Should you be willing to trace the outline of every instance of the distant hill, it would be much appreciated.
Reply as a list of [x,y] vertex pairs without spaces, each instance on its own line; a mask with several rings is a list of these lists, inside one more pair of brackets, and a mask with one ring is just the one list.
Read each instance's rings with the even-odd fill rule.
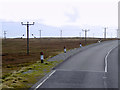
[[[39,34],[39,30],[42,30],[42,37],[60,37],[60,31],[61,29],[63,33],[62,34],[63,37],[80,37],[80,34],[79,34],[81,31],[81,36],[84,37],[84,31],[83,33],[82,29],[86,29],[88,28],[91,30],[88,32],[88,36],[91,37],[93,37],[93,32],[94,34],[94,36],[97,37],[103,37],[103,27],[99,26],[91,26],[87,25],[81,26],[81,25],[79,26],[69,25],[58,27],[46,25],[36,22],[35,21],[35,25],[30,26],[30,35],[31,39],[33,37],[32,34],[36,37],[39,37],[40,33]],[[3,36],[3,32],[4,30],[7,31],[7,37],[10,38],[16,38],[20,37],[24,34],[25,34],[24,39],[26,36],[26,26],[21,25],[21,22],[12,22],[8,21],[0,20],[0,25],[2,32],[0,32],[1,35],[0,36]],[[115,30],[113,31],[112,32],[113,37],[115,37],[116,33]],[[111,32],[109,29],[109,33],[107,33],[107,36],[111,37],[109,36],[111,36]]]

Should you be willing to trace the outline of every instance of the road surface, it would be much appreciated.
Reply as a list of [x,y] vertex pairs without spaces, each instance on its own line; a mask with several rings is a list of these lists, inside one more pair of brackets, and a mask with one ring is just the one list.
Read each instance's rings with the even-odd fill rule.
[[115,41],[109,41],[103,42],[99,44],[84,50],[73,56],[63,63],[61,64],[53,70],[50,74],[46,76],[40,81],[35,86],[34,84],[34,89],[47,88],[118,88],[118,42],[117,40]]

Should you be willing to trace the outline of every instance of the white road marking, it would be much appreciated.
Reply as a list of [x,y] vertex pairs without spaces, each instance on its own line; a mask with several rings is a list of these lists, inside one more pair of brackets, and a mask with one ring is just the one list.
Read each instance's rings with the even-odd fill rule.
[[108,56],[111,52],[112,50],[116,48],[116,47],[113,48],[109,51],[105,57],[105,72],[109,71],[107,70],[108,68],[108,61],[107,63],[108,59],[107,61]]
[[73,70],[61,69],[57,69],[57,71],[70,71],[77,72],[75,71],[80,72],[99,72],[104,73],[104,71],[99,71],[95,70],[97,71],[93,70]]
[[105,71],[103,79],[104,81],[104,88],[107,88],[107,84],[106,80],[107,78],[105,73],[108,72],[108,60],[107,59],[112,50],[116,48],[115,46],[114,48],[113,48],[109,51],[105,57]]
[[42,81],[34,90],[38,89],[46,80],[56,72],[56,70],[55,70],[50,74],[49,75],[49,76]]

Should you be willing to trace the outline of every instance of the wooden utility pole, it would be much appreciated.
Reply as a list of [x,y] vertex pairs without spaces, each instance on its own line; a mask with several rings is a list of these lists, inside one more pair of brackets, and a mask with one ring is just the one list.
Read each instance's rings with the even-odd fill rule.
[[40,32],[40,39],[41,37],[41,31],[43,30],[39,30]]
[[79,34],[79,35],[81,39],[81,31]]
[[111,39],[112,37],[112,32],[111,34]]
[[62,30],[60,30],[60,36],[62,39]]
[[34,25],[35,22],[31,23],[33,24],[29,24],[29,23],[28,21],[25,25],[22,21],[21,24],[27,26],[27,55],[29,55],[29,26],[32,25]]
[[6,39],[6,34],[7,34],[5,30],[4,32],[4,39]]
[[87,43],[87,38],[86,40],[87,34],[87,32],[91,30],[85,30],[87,29],[83,30],[81,30],[85,32],[85,46]]
[[93,34],[93,39],[94,37],[94,32]]
[[107,28],[105,26],[104,31],[104,39],[106,39],[106,30]]

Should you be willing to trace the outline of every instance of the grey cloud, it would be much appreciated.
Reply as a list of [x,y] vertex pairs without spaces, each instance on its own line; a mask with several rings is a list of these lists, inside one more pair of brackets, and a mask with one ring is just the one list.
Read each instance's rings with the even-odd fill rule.
[[73,13],[72,14],[70,13],[65,13],[65,14],[68,18],[69,19],[68,22],[76,22],[79,16],[79,14],[76,8],[73,8]]

